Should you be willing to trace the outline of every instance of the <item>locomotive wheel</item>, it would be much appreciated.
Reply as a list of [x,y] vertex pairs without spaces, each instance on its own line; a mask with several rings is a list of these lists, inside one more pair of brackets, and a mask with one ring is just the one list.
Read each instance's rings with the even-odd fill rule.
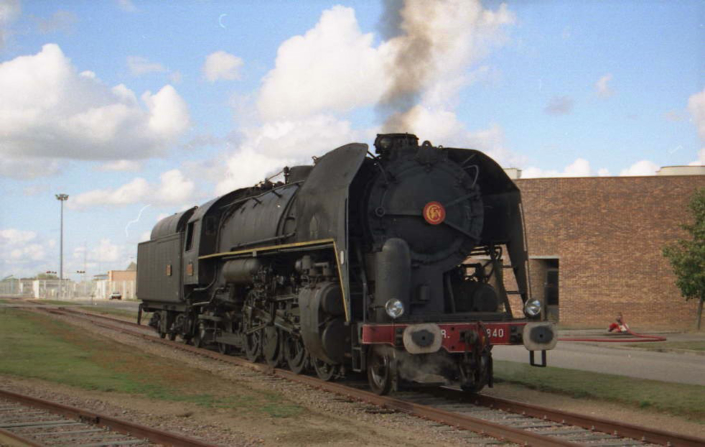
[[283,355],[291,371],[297,374],[301,374],[307,367],[308,354],[300,337],[295,337],[290,335],[285,338],[283,345]]
[[232,350],[230,345],[223,343],[217,343],[218,352],[225,355],[229,355],[231,351]]
[[176,333],[172,331],[167,334],[170,341],[174,341],[176,339],[177,335]]
[[368,381],[370,388],[375,394],[382,395],[388,394],[392,389],[394,384],[395,376],[392,365],[393,360],[387,355],[382,354],[374,350],[370,350],[367,363],[367,371]]
[[193,346],[200,348],[204,347],[206,343],[207,332],[205,324],[202,321],[197,327],[194,335],[192,341]]
[[[261,358],[262,352],[262,330],[258,330],[250,334],[245,334],[245,349],[246,357],[252,362],[257,362]],[[246,327],[250,325],[246,325]]]
[[311,358],[312,363],[317,375],[321,380],[326,381],[331,381],[335,376],[337,372],[338,368],[336,365],[332,365],[321,360],[315,358]]
[[262,350],[264,358],[267,364],[275,368],[279,366],[281,355],[281,333],[273,326],[267,326],[261,331],[262,335]]

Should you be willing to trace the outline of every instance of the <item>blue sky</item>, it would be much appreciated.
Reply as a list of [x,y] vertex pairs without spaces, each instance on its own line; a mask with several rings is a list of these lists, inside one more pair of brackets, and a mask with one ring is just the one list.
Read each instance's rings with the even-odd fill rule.
[[54,193],[70,194],[65,211],[65,273],[83,268],[85,246],[89,274],[125,267],[159,218],[241,186],[252,184],[288,164],[301,163],[349,141],[371,142],[386,120],[376,106],[396,75],[389,64],[415,27],[429,26],[434,51],[428,60],[411,58],[411,66],[428,66],[414,108],[406,111],[408,130],[437,144],[483,149],[505,166],[522,168],[526,176],[652,175],[659,166],[705,163],[705,4],[700,1],[575,1],[490,2],[455,1],[391,3],[390,9],[404,6],[401,16],[406,27],[391,35],[383,33],[380,24],[386,4],[372,1],[244,2],[191,1],[157,2],[120,1],[24,2],[0,0],[0,118],[0,184],[3,190],[0,219],[0,277],[58,269],[59,205]]

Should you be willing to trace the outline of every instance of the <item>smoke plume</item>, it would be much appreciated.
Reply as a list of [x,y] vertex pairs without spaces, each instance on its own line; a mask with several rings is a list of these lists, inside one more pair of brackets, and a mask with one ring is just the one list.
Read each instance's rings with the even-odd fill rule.
[[428,99],[425,94],[442,102],[433,105],[443,110],[462,87],[472,82],[472,76],[467,70],[471,64],[486,55],[491,47],[504,41],[503,26],[514,23],[514,16],[503,3],[497,10],[485,9],[479,0],[385,0],[385,8],[379,26],[381,36],[386,39],[386,48],[391,56],[385,59],[384,71],[386,88],[375,108],[384,132],[408,132],[419,119]]
[[[396,55],[385,69],[390,78],[389,87],[380,100],[376,110],[385,118],[383,132],[400,131],[409,128],[409,115],[412,109],[418,102],[433,69],[431,61],[434,51],[434,41],[431,34],[431,24],[437,7],[444,7],[434,2],[414,2],[410,0],[386,0],[381,27],[381,34],[394,43]],[[420,21],[420,9],[426,10],[427,15]]]

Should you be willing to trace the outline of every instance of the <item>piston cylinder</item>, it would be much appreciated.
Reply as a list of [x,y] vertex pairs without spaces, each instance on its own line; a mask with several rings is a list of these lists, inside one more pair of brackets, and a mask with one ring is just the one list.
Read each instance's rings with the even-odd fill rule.
[[408,312],[410,304],[411,262],[411,256],[409,246],[403,239],[391,238],[386,240],[381,251],[376,254],[375,292],[374,297],[375,318],[377,322],[387,321],[390,317],[385,313],[385,303],[390,300],[397,299],[403,304],[404,308]]
[[227,282],[237,284],[250,284],[254,282],[254,275],[261,269],[261,263],[259,259],[255,258],[251,258],[247,259],[239,259],[226,262],[223,267],[223,276]]

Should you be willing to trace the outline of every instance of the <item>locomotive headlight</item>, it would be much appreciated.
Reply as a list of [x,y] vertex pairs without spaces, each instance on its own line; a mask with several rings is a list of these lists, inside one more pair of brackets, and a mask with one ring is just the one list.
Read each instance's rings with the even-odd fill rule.
[[400,317],[404,312],[404,308],[403,304],[400,300],[396,299],[391,299],[386,302],[385,306],[385,310],[388,315],[393,319]]
[[534,299],[527,302],[524,307],[524,311],[527,316],[531,317],[535,317],[539,315],[542,309],[541,301]]

